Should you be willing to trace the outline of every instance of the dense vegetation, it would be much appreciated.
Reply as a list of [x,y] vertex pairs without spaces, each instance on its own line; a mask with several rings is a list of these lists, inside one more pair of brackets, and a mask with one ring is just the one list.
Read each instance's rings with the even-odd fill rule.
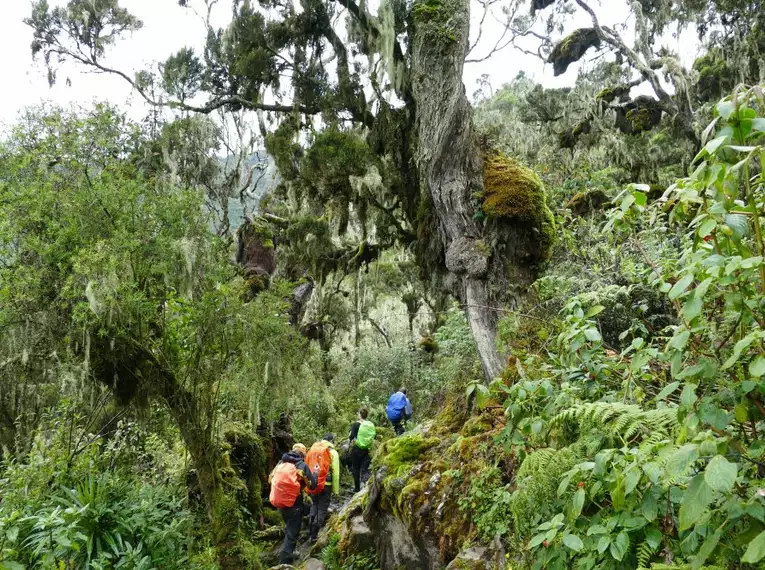
[[[268,568],[281,519],[267,503],[267,474],[295,440],[309,444],[328,430],[345,435],[359,405],[367,406],[380,434],[374,459],[376,506],[419,538],[433,536],[443,565],[474,543],[500,548],[513,568],[757,568],[765,555],[765,259],[765,173],[764,16],[759,2],[632,1],[628,27],[607,26],[605,13],[582,0],[516,0],[472,6],[468,0],[384,1],[376,8],[348,0],[234,2],[232,23],[223,31],[210,26],[213,1],[178,3],[206,9],[208,33],[203,55],[186,48],[156,67],[133,75],[105,64],[108,47],[142,24],[115,0],[72,0],[57,8],[35,1],[27,23],[34,31],[33,55],[42,55],[52,83],[61,64],[119,75],[149,102],[153,111],[140,123],[105,103],[82,109],[30,107],[0,141],[0,568]],[[486,76],[469,106],[461,80],[469,44],[471,6],[505,21],[502,40],[572,76],[570,88],[548,89],[523,74],[495,91]],[[326,568],[389,569],[383,551],[353,552],[335,519],[322,553]],[[394,440],[383,415],[387,396],[405,384],[417,412],[412,433]],[[689,65],[661,44],[666,34],[691,31],[704,54]],[[279,171],[271,190],[261,198],[264,166],[252,156],[264,146]],[[590,20],[592,27],[570,30],[574,11]],[[245,216],[239,228],[231,215],[233,201]]]

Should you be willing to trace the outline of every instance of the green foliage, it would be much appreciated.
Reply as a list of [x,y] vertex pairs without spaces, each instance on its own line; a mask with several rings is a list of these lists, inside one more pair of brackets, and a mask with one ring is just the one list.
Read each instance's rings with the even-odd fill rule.
[[[109,442],[90,436],[87,444],[78,448],[76,457],[66,453],[72,428],[78,440],[87,435],[68,423],[57,421],[38,437],[25,463],[6,463],[1,480],[0,525],[4,537],[0,552],[3,564],[9,568],[15,561],[30,568],[74,567],[99,569],[118,568],[184,568],[189,566],[188,557],[193,522],[191,516],[182,506],[183,495],[176,486],[165,484],[154,485],[131,472],[135,452],[133,440],[119,437],[127,426],[117,429],[116,439]],[[148,463],[143,474],[148,475],[160,466],[156,463]]]
[[460,509],[471,517],[477,528],[478,536],[483,540],[488,542],[497,535],[504,536],[510,531],[512,521],[511,516],[511,507],[512,499],[508,486],[503,484],[502,474],[497,467],[490,467],[481,471],[479,475],[471,479],[468,493],[458,501]]
[[321,556],[323,562],[328,570],[378,570],[380,567],[380,562],[375,552],[365,553],[344,554],[341,550],[340,535],[335,534],[330,537],[328,544],[322,549]]
[[[670,187],[664,199],[651,203],[647,186],[631,186],[621,193],[609,215],[601,238],[625,254],[619,272],[634,285],[619,291],[622,305],[646,306],[620,323],[599,300],[611,298],[615,286],[601,282],[579,296],[556,286],[566,282],[564,265],[536,285],[541,294],[562,306],[558,320],[535,325],[557,331],[549,340],[531,344],[508,376],[514,383],[494,382],[483,399],[503,400],[508,423],[497,439],[512,456],[522,458],[507,507],[513,525],[503,532],[508,543],[525,550],[524,564],[534,568],[658,568],[669,552],[678,568],[733,567],[741,561],[761,563],[765,507],[758,493],[762,475],[756,464],[763,451],[757,435],[763,423],[760,383],[765,367],[761,353],[763,276],[760,208],[765,197],[760,169],[765,131],[760,115],[765,109],[760,90],[752,89],[720,102],[693,174]],[[481,488],[484,476],[473,481],[482,494],[474,509],[481,514],[499,503],[507,482],[500,478]],[[616,350],[604,341],[604,329],[622,345]],[[662,319],[645,318],[653,310],[659,311]],[[670,239],[677,251],[662,247]]]

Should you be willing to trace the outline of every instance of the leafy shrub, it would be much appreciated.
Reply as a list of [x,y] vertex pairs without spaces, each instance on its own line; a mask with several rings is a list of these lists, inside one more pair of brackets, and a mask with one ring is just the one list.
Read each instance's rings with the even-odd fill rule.
[[101,569],[121,568],[142,569],[176,569],[189,567],[187,553],[190,545],[191,517],[182,505],[183,494],[170,486],[154,485],[142,480],[129,471],[109,469],[109,465],[124,451],[132,455],[135,450],[99,440],[91,441],[74,455],[64,446],[69,439],[61,429],[38,437],[26,463],[6,463],[0,485],[0,555],[4,567],[13,568],[13,564],[20,564],[27,568],[71,567]]

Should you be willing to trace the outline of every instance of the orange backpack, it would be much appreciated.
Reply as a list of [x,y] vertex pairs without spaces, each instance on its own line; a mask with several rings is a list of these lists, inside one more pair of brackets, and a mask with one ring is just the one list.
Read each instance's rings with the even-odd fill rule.
[[307,488],[307,492],[312,495],[319,495],[324,489],[331,465],[331,456],[329,444],[325,442],[316,442],[309,450],[304,461],[308,470],[312,472],[317,482],[315,488]]
[[274,470],[271,484],[271,488],[269,498],[271,504],[277,508],[289,508],[293,507],[300,493],[301,486],[296,467],[293,463],[283,463],[278,464]]

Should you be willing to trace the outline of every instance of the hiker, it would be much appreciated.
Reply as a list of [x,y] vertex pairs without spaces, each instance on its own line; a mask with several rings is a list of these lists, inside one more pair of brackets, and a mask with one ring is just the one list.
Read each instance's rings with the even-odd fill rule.
[[326,520],[332,493],[339,494],[340,486],[340,462],[339,455],[334,446],[334,435],[330,433],[324,436],[323,440],[314,444],[308,452],[306,459],[306,463],[316,480],[316,485],[307,491],[312,497],[312,505],[310,515],[310,540],[313,545],[317,541],[319,531],[323,526]]
[[370,449],[376,435],[376,429],[373,423],[367,419],[368,415],[368,409],[362,406],[358,411],[358,420],[352,424],[349,436],[351,448],[351,469],[354,480],[354,492],[357,493],[361,490],[361,485],[369,479]]
[[274,469],[269,478],[271,488],[269,497],[270,503],[280,511],[285,523],[285,536],[279,559],[280,564],[291,564],[294,559],[294,553],[301,527],[304,504],[303,491],[316,485],[316,480],[305,464],[306,448],[302,443],[296,443],[290,452],[284,454],[281,460]]
[[412,407],[410,402],[407,397],[407,393],[406,388],[402,387],[399,391],[393,394],[389,399],[386,409],[387,416],[394,428],[395,435],[399,436],[403,434],[405,430],[406,421],[412,417]]

